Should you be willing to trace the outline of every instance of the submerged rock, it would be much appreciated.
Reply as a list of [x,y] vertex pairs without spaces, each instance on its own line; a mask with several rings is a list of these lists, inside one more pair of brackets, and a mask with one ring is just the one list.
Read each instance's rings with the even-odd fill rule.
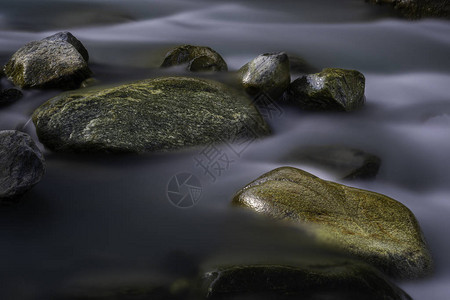
[[365,78],[363,74],[354,70],[348,70],[333,68],[325,68],[320,73],[310,74],[297,79],[291,83],[288,97],[290,102],[307,110],[351,111],[360,108],[365,102],[364,92],[365,88]]
[[43,155],[29,135],[20,131],[10,130],[0,131],[0,202],[7,202],[15,200],[29,190],[40,181],[45,171]]
[[286,53],[281,52],[279,53],[268,53],[260,55],[242,67],[239,71],[239,76],[243,87],[249,95],[256,96],[261,93],[263,93],[275,100],[281,97],[290,84],[290,72],[289,59]]
[[390,4],[396,9],[403,15],[408,18],[415,19],[429,17],[450,18],[450,1],[446,0],[365,0],[373,3],[382,4]]
[[250,138],[268,134],[270,130],[255,107],[245,95],[217,82],[201,79],[182,77],[161,77],[108,88],[95,88],[65,93],[46,102],[34,112],[33,118],[40,141],[54,151],[123,152],[140,152],[173,150],[196,145],[204,145],[233,139],[238,132]]
[[23,97],[23,93],[19,90],[14,88],[10,88],[0,91],[0,107],[3,106],[11,104]]
[[323,167],[333,173],[336,173],[339,178],[346,179],[367,179],[374,178],[377,174],[381,164],[380,158],[372,154],[360,150],[342,146],[309,146],[298,149],[293,152],[288,154],[283,160],[311,164],[315,166]]
[[208,71],[227,71],[228,68],[226,63],[219,53],[208,47],[202,46],[183,45],[175,48],[168,52],[161,66],[162,67],[171,67],[173,66],[187,64],[187,70],[195,72]]
[[296,55],[288,54],[288,56],[290,67],[290,71],[291,73],[302,74],[308,74],[320,72],[320,69],[312,65],[304,59],[301,57]]
[[344,300],[361,299],[393,299],[404,300],[412,298],[392,283],[381,273],[372,267],[360,262],[338,259],[324,261],[315,261],[298,266],[271,264],[261,264],[226,266],[218,268],[205,274],[204,283],[208,299],[340,299]]
[[431,272],[432,266],[432,261],[418,223],[411,211],[400,203],[384,195],[323,180],[302,170],[290,167],[282,167],[266,173],[239,191],[233,198],[233,204],[248,207],[259,213],[278,219],[286,220],[305,225],[310,225],[311,233],[321,242],[338,248],[346,252],[361,258],[390,274],[398,277],[411,278],[422,276]]
[[7,77],[17,86],[24,88],[52,88],[69,89],[78,88],[83,80],[89,77],[92,73],[89,68],[87,63],[88,55],[86,50],[82,44],[69,32],[56,34],[38,41],[34,41],[27,44],[14,53],[5,66],[4,71]]

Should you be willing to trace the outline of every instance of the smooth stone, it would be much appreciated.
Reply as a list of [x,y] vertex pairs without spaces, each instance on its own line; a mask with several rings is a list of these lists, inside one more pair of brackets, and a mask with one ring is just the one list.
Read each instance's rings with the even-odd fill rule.
[[43,155],[29,135],[20,131],[10,130],[0,131],[0,202],[9,202],[17,200],[21,196],[29,190],[40,181],[45,172],[44,158]]
[[413,299],[380,272],[374,268],[361,262],[346,260],[328,260],[323,261],[314,261],[296,266],[273,264],[259,264],[224,266],[205,273],[203,285],[207,299],[339,299],[343,300],[362,299],[396,299],[400,300]]
[[384,195],[323,180],[302,170],[290,167],[281,167],[264,174],[237,192],[232,201],[233,205],[247,207],[261,214],[301,225],[310,225],[310,232],[318,241],[360,258],[378,267],[390,275],[405,278],[415,278],[429,274],[432,270],[432,259],[416,218],[410,210],[399,202]]
[[344,146],[333,145],[331,146],[309,146],[296,149],[281,159],[282,161],[297,162],[309,164],[323,168],[335,174],[339,178],[351,180],[356,179],[371,179],[376,177],[381,164],[381,159],[375,155],[356,149]]
[[55,151],[106,152],[132,152],[136,153],[173,150],[199,145],[204,145],[232,140],[241,132],[243,138],[256,138],[269,134],[270,130],[258,111],[245,94],[215,81],[185,77],[160,77],[107,88],[93,88],[64,93],[48,101],[39,107],[32,116],[40,141],[48,148]]
[[187,70],[195,72],[214,71],[227,71],[228,69],[227,65],[221,55],[209,47],[201,46],[185,45],[181,45],[169,51],[166,55],[161,67],[169,67],[186,64],[187,66]]
[[7,89],[0,91],[0,107],[3,106],[5,106],[13,103],[23,97],[23,93],[19,90],[14,88],[10,88],[8,89]]
[[291,103],[298,106],[303,109],[308,110],[347,111],[353,111],[363,106],[365,99],[364,95],[365,85],[365,78],[363,74],[355,70],[349,70],[333,68],[325,68],[320,73],[310,74],[297,79],[291,83],[288,94],[288,98]]
[[[83,56],[87,56],[87,51],[83,52],[84,46],[74,37],[68,33],[59,33],[38,41],[34,41],[27,44],[14,53],[5,66],[4,71],[7,77],[17,86],[24,88],[47,88],[70,89],[78,88],[83,80],[91,76],[92,73],[88,66],[87,62]],[[78,49],[82,52],[81,54]]]
[[288,87],[290,83],[290,68],[288,55],[282,51],[278,53],[270,53],[262,54],[243,66],[238,72],[241,83],[247,93],[252,96],[257,96],[262,93],[266,96],[271,98],[275,101],[281,97]]
[[450,1],[446,0],[367,0],[370,2],[380,4],[390,4],[404,16],[411,19],[416,19],[429,17],[446,18],[450,18]]

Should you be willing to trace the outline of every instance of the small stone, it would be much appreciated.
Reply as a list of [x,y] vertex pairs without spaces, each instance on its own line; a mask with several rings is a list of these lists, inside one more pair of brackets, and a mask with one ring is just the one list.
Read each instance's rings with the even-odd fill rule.
[[333,68],[325,68],[322,72],[301,77],[292,82],[289,89],[288,98],[290,102],[301,107],[302,109],[311,110],[346,111],[353,111],[363,106],[365,99],[364,93],[365,87],[365,78],[363,74],[357,71]]
[[0,202],[10,202],[16,200],[40,181],[45,171],[44,158],[41,152],[28,134],[19,131],[11,130],[0,131]]
[[377,174],[381,164],[381,159],[374,155],[361,150],[347,147],[334,145],[335,146],[310,146],[301,148],[294,151],[282,159],[286,161],[305,163],[324,168],[332,173],[335,173],[340,179],[369,179],[374,178]]
[[242,67],[239,71],[239,76],[243,87],[248,94],[252,96],[256,96],[261,93],[264,93],[265,95],[270,97],[274,100],[278,100],[283,94],[290,84],[290,72],[289,59],[286,53],[282,52],[277,53],[268,53],[260,55]]
[[227,65],[223,58],[215,51],[209,47],[201,46],[183,45],[177,47],[173,49],[167,53],[161,67],[169,67],[186,64],[187,66],[187,70],[195,72],[210,71],[227,71],[228,69]]
[[304,59],[301,57],[296,55],[288,54],[289,61],[290,67],[290,71],[291,73],[300,74],[308,74],[320,72],[320,69],[319,69],[314,66],[313,66]]
[[13,103],[23,97],[23,93],[19,90],[14,88],[11,88],[0,91],[0,107],[3,106],[5,106]]
[[40,141],[47,147],[55,151],[96,152],[131,152],[135,153],[165,151],[232,140],[239,134],[241,138],[255,138],[267,135],[271,131],[252,102],[244,93],[214,81],[185,77],[160,77],[107,88],[97,87],[68,92],[47,101],[34,112],[33,119]]
[[380,194],[350,187],[321,179],[302,170],[290,167],[282,167],[266,173],[236,193],[233,199],[233,204],[250,208],[257,212],[277,219],[289,221],[294,224],[305,225],[310,225],[311,234],[316,237],[318,241],[336,248],[360,258],[378,267],[389,274],[397,277],[412,278],[428,275],[432,269],[432,260],[418,223],[415,217],[409,209],[395,200]]
[[[85,47],[69,33],[60,33],[38,41],[34,41],[27,44],[14,53],[5,66],[4,71],[7,77],[17,86],[24,88],[48,88],[71,89],[78,88],[83,80],[91,76],[92,73],[89,68],[87,62],[83,56],[87,56],[87,50],[84,54]],[[84,53],[80,53],[76,48],[80,49]]]

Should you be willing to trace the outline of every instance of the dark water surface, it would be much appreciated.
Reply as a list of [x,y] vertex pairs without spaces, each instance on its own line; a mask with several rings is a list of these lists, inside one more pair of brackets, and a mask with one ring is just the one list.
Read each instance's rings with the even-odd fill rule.
[[[302,239],[288,229],[264,221],[250,213],[230,208],[229,203],[236,190],[263,173],[279,166],[278,158],[300,146],[342,144],[374,153],[383,160],[378,177],[374,181],[348,182],[340,180],[323,170],[301,165],[295,165],[324,178],[385,194],[407,205],[418,218],[437,264],[435,274],[427,279],[399,282],[400,286],[416,299],[447,299],[450,295],[450,241],[447,234],[450,223],[450,22],[440,20],[425,20],[411,22],[399,19],[387,8],[367,5],[363,0],[321,1],[111,1],[101,0],[79,1],[41,1],[0,1],[0,63],[4,63],[12,53],[25,43],[67,29],[84,43],[90,54],[92,68],[101,83],[113,83],[161,75],[170,72],[157,70],[167,49],[174,45],[187,43],[211,46],[223,55],[232,71],[259,54],[270,51],[284,51],[301,56],[317,67],[337,67],[357,69],[365,74],[367,105],[360,111],[350,114],[308,113],[285,107],[281,115],[269,120],[274,132],[272,136],[252,144],[214,181],[194,164],[201,148],[163,155],[127,156],[88,156],[64,155],[46,152],[47,172],[42,182],[31,191],[19,205],[0,208],[0,278],[2,299],[43,299],[83,278],[125,277],[134,278],[172,277],[195,271],[195,265],[226,252],[236,254],[254,251],[261,255],[296,255],[305,249]],[[30,90],[19,102],[0,110],[0,129],[23,128],[35,137],[34,126],[28,119],[35,108],[59,92]],[[166,191],[169,180],[179,172],[195,173],[203,187],[203,196],[194,208],[178,209],[168,201]],[[222,144],[221,149],[232,157],[233,152]]]

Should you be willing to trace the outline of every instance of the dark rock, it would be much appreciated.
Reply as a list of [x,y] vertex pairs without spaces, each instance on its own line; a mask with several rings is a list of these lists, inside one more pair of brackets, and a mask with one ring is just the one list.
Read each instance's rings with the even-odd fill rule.
[[268,53],[260,55],[242,67],[239,71],[239,76],[243,87],[249,95],[256,96],[261,93],[263,93],[275,100],[279,99],[288,87],[290,83],[290,74],[289,59],[286,53],[282,52],[278,53]]
[[87,57],[87,53],[80,53],[77,48],[84,52],[84,47],[78,40],[68,33],[60,33],[38,41],[34,41],[27,44],[18,50],[10,59],[4,67],[4,71],[7,77],[17,86],[24,88],[52,88],[69,89],[78,88],[83,80],[87,78],[92,74],[83,55]]
[[412,298],[387,279],[384,275],[375,269],[363,263],[349,260],[336,260],[314,261],[297,266],[260,264],[248,265],[225,266],[206,273],[204,277],[204,284],[206,291],[207,299],[339,299],[343,300],[362,299],[395,299],[404,300]]
[[75,47],[75,48],[82,56],[87,63],[89,60],[89,55],[87,50],[82,43],[69,32],[65,31],[67,32],[60,32],[46,38],[43,40],[54,41],[64,41],[70,44]]
[[304,59],[303,58],[296,55],[288,54],[289,61],[290,67],[290,71],[291,73],[300,74],[308,74],[320,72],[320,69],[312,65]]
[[255,107],[246,95],[217,82],[201,79],[182,77],[162,77],[127,84],[110,88],[94,88],[65,93],[46,102],[34,112],[33,118],[40,141],[54,151],[123,152],[135,152],[164,151],[231,140],[240,132],[249,137],[266,135],[271,131]]
[[411,19],[416,19],[429,17],[446,18],[450,18],[450,1],[446,0],[366,0],[366,1],[379,4],[390,4],[404,16]]
[[14,88],[11,88],[0,91],[0,107],[3,106],[11,104],[19,99],[23,97],[23,93],[19,90]]
[[311,224],[310,231],[319,241],[356,256],[380,268],[389,274],[399,277],[410,278],[419,277],[430,273],[432,269],[432,260],[417,221],[411,211],[400,203],[384,195],[323,180],[302,170],[290,167],[282,167],[266,173],[239,191],[233,198],[233,204],[250,208],[257,212],[277,219],[290,221],[299,224]]
[[322,72],[301,77],[292,82],[289,89],[288,97],[290,102],[301,107],[302,109],[311,110],[346,111],[356,110],[361,107],[365,101],[364,93],[365,87],[365,78],[363,74],[357,71],[332,68],[325,68]]
[[168,52],[161,66],[162,67],[169,67],[186,64],[187,66],[187,70],[196,72],[205,71],[227,71],[228,69],[227,65],[223,58],[217,52],[210,48],[202,46],[183,45],[175,48]]
[[16,200],[40,181],[45,171],[43,155],[29,135],[19,131],[10,130],[0,131],[0,202],[8,202]]
[[329,171],[336,174],[339,178],[346,179],[369,179],[374,178],[377,174],[381,164],[381,159],[372,154],[360,150],[342,146],[309,146],[298,149],[293,152],[288,154],[283,160],[295,162],[305,163],[324,168]]

